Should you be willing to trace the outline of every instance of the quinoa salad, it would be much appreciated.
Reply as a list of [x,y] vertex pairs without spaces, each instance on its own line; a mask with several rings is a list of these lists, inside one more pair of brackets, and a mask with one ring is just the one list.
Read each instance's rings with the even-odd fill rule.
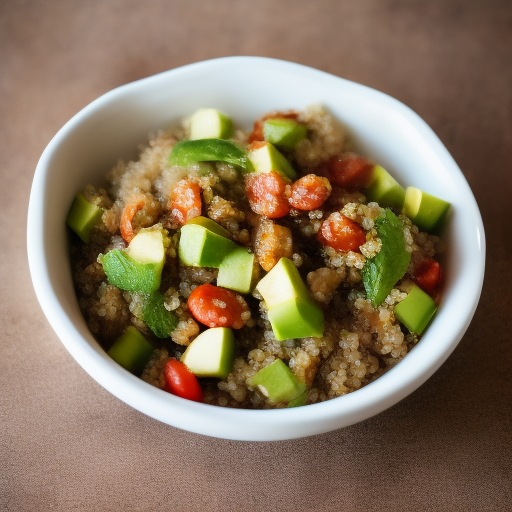
[[148,145],[141,147],[137,161],[119,161],[101,185],[89,185],[76,196],[68,217],[71,270],[80,309],[93,336],[116,362],[151,385],[184,398],[220,406],[254,409],[291,407],[317,403],[348,394],[372,382],[402,360],[421,338],[439,306],[442,288],[443,243],[440,237],[450,204],[410,185],[406,188],[377,162],[357,153],[343,126],[322,106],[314,105],[298,110],[263,113],[249,132],[239,129],[227,114],[211,108],[200,109],[171,129],[150,134]]

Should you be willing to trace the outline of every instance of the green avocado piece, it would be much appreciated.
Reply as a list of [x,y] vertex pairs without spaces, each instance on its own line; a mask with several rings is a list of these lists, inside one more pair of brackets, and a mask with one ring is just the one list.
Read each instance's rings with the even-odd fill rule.
[[190,117],[190,139],[193,140],[214,138],[223,139],[228,139],[233,133],[233,125],[232,121],[229,117],[217,110],[212,108],[205,109],[199,109]]
[[299,142],[306,137],[307,130],[306,126],[292,119],[278,118],[275,118],[264,121],[263,128],[264,139],[269,142],[277,146],[291,149]]
[[198,216],[188,221],[186,225],[199,225],[220,236],[227,238],[231,235],[227,230],[211,219],[202,216]]
[[450,207],[450,203],[424,192],[417,188],[413,187],[408,187],[405,193],[404,212],[417,226],[420,230],[432,233],[438,233],[442,230]]
[[143,228],[134,237],[127,248],[126,253],[136,262],[144,265],[147,264],[153,264],[155,267],[155,272],[159,272],[161,274],[165,261],[165,253],[163,233],[161,229],[149,229]]
[[[210,267],[219,268],[224,258],[232,251],[238,247],[235,243],[224,236],[219,234],[220,231],[215,232],[210,229],[211,223],[202,223],[190,221],[180,229],[180,237],[178,251],[180,262],[185,265],[190,266]],[[213,224],[217,224],[212,221]],[[221,230],[221,227],[217,225]]]
[[377,202],[381,206],[402,209],[405,197],[405,190],[383,167],[376,165],[373,170],[372,181],[369,186],[364,192],[366,197],[369,202]]
[[285,181],[289,182],[295,179],[297,175],[294,169],[285,157],[270,143],[266,142],[267,143],[261,143],[261,146],[254,149],[249,152],[249,158],[252,163],[256,173],[268,173],[274,171],[280,174]]
[[187,348],[181,358],[181,362],[185,364],[192,373],[199,377],[214,377],[223,379],[227,377],[232,369],[235,350],[235,340],[232,330],[228,328],[221,327],[208,329],[195,338]]
[[291,402],[305,392],[306,388],[306,384],[295,376],[288,366],[280,359],[277,359],[256,373],[249,381],[249,385],[256,387],[272,402],[276,403],[283,402]]
[[149,294],[155,291],[159,288],[161,280],[161,266],[152,263],[144,264],[138,263],[125,252],[117,249],[113,249],[102,256],[101,261],[104,271],[107,276],[109,283],[123,290],[145,294]]
[[257,289],[262,296],[268,308],[268,317],[277,340],[308,337],[322,337],[324,329],[324,317],[322,309],[311,297],[295,265],[287,258],[282,258],[258,284]]
[[178,318],[175,313],[166,309],[164,303],[164,296],[159,292],[157,291],[145,297],[143,309],[142,319],[157,337],[162,338],[168,338],[172,332],[176,327],[178,323]]
[[101,220],[103,209],[93,204],[86,200],[83,194],[79,193],[75,198],[72,205],[67,218],[67,225],[81,238],[83,242],[88,243],[91,231]]
[[125,331],[114,343],[107,353],[113,359],[125,369],[136,375],[140,375],[147,364],[154,350],[154,348],[134,326],[128,326]]
[[306,405],[308,397],[308,393],[306,389],[306,391],[300,395],[296,398],[290,401],[287,406],[289,408],[302,406]]
[[406,298],[395,306],[395,317],[408,328],[411,333],[421,335],[435,314],[437,309],[433,299],[416,285],[413,286]]
[[403,222],[390,210],[386,208],[384,216],[377,218],[375,222],[375,227],[382,243],[381,249],[373,258],[367,259],[362,271],[363,284],[365,288],[368,298],[371,299],[373,307],[377,307],[384,301],[399,279],[403,277],[408,267],[411,257],[411,253],[406,250],[406,244],[403,229]]
[[255,262],[255,256],[243,247],[238,247],[225,256],[220,265],[217,280],[217,285],[237,291],[241,293],[248,293],[251,291],[255,275],[258,271],[258,266]]
[[194,163],[198,162],[219,161],[239,166],[247,172],[253,172],[252,162],[248,159],[247,152],[234,143],[223,139],[209,138],[210,139],[188,140],[182,140],[175,144],[169,157],[169,165],[186,167]]

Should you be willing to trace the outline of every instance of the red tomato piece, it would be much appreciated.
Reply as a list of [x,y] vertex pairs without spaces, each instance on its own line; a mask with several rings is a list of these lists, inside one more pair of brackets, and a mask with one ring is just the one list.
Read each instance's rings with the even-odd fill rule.
[[295,181],[291,187],[291,194],[289,198],[289,202],[292,207],[301,210],[313,210],[320,207],[325,201],[328,198],[332,188],[327,178],[318,176],[314,174],[310,174]]
[[201,199],[201,190],[198,184],[187,179],[183,179],[177,183],[172,192],[171,197],[171,213],[181,225],[190,220],[201,215],[202,202]]
[[332,183],[349,191],[354,191],[359,189],[366,188],[369,184],[372,176],[374,165],[370,160],[353,153],[348,152],[330,159],[327,164],[328,165],[329,177]]
[[194,289],[188,299],[187,305],[193,316],[200,322],[209,327],[230,327],[236,329],[240,329],[244,324],[243,314],[249,310],[246,302],[241,295],[226,289],[208,284],[204,284]]
[[356,223],[339,212],[334,212],[324,221],[318,233],[317,238],[321,244],[339,250],[346,252],[350,251],[359,252],[359,247],[366,242],[366,236],[364,230]]
[[271,218],[278,218],[289,214],[290,208],[286,195],[286,182],[277,172],[273,171],[269,173],[252,174],[247,176],[246,181],[246,192],[251,209],[256,213]]
[[438,262],[430,258],[425,258],[415,269],[415,281],[418,286],[426,292],[430,294],[435,294],[441,282],[441,268]]
[[194,401],[201,402],[203,401],[203,391],[196,377],[186,366],[186,365],[175,359],[171,358],[167,362],[164,369],[165,384],[165,390],[179,397]]
[[249,136],[248,141],[250,143],[257,141],[264,141],[263,126],[264,121],[268,119],[273,119],[277,118],[284,119],[290,119],[297,120],[298,114],[294,112],[272,112],[265,115],[260,119],[256,120],[254,124],[253,130]]

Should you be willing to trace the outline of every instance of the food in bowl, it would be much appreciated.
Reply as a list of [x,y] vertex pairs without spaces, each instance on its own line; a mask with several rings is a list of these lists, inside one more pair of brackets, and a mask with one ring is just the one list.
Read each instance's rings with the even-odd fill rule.
[[316,403],[353,392],[378,378],[402,359],[414,347],[432,319],[441,298],[443,242],[439,238],[450,204],[413,187],[404,189],[383,167],[354,151],[342,125],[324,108],[312,105],[301,111],[269,112],[256,121],[250,133],[235,128],[229,116],[214,109],[200,109],[179,126],[153,135],[137,161],[119,162],[109,174],[104,189],[91,185],[77,195],[68,217],[72,271],[79,304],[90,331],[115,361],[150,384],[191,400],[239,408],[281,408]]

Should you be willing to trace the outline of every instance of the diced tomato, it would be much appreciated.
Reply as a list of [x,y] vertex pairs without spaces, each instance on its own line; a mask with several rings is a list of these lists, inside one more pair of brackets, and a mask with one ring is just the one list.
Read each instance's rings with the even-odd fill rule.
[[328,197],[332,189],[332,188],[327,178],[318,176],[314,174],[310,174],[295,181],[291,187],[291,194],[289,198],[289,202],[292,207],[301,210],[313,210],[320,207]]
[[264,121],[268,119],[273,119],[277,118],[282,119],[297,119],[298,114],[294,112],[272,112],[265,115],[260,119],[256,120],[254,124],[253,130],[249,136],[248,141],[250,143],[257,141],[264,141],[263,126]]
[[370,160],[353,153],[348,152],[330,159],[327,163],[329,179],[332,183],[349,191],[353,191],[367,187],[371,180],[374,165]]
[[350,251],[359,252],[359,247],[366,242],[366,236],[364,230],[356,223],[339,212],[334,212],[324,221],[318,233],[317,238],[321,244],[339,250],[346,252]]
[[129,204],[125,206],[121,214],[120,227],[121,236],[128,244],[134,237],[134,232],[132,224],[133,219],[136,213],[144,207],[145,203],[143,199],[137,201]]
[[415,275],[415,281],[418,286],[426,292],[430,294],[435,294],[441,282],[441,268],[438,262],[430,258],[424,258],[414,271]]
[[202,205],[201,196],[201,190],[198,184],[187,179],[183,179],[177,183],[172,192],[171,197],[171,213],[181,225],[190,220],[201,215],[201,209]]
[[187,305],[193,316],[200,322],[209,327],[230,327],[236,329],[240,329],[244,324],[243,314],[249,310],[247,304],[241,295],[226,289],[208,284],[204,284],[194,289],[188,299]]
[[165,384],[165,390],[179,397],[194,401],[201,402],[203,401],[203,391],[196,377],[186,366],[186,365],[175,359],[171,358],[167,362],[164,369]]
[[269,173],[251,174],[246,177],[246,192],[251,209],[256,213],[271,218],[278,218],[289,214],[290,208],[286,195],[286,182],[277,172],[273,171]]

